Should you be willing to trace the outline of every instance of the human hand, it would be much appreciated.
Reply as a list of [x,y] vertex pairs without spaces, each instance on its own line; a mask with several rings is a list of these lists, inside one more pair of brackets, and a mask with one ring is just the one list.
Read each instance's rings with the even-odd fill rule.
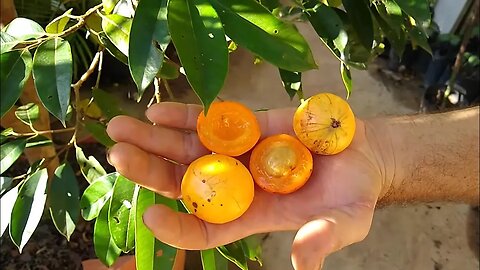
[[[254,200],[246,213],[236,220],[225,224],[210,224],[199,219],[193,215],[175,212],[163,205],[152,206],[144,213],[144,221],[158,239],[175,247],[194,250],[211,248],[232,242],[252,234],[275,231],[298,230],[292,248],[292,264],[296,270],[307,270],[320,268],[326,256],[346,246],[364,239],[370,228],[375,207],[377,201],[387,190],[390,185],[386,178],[377,142],[372,139],[363,121],[357,119],[357,130],[352,144],[345,150],[337,155],[329,156],[314,155],[314,169],[308,182],[296,192],[286,195],[270,194],[256,187]],[[127,116],[119,116],[110,121],[107,131],[111,138],[118,143],[109,151],[109,161],[120,173],[138,184],[170,198],[180,198],[180,183],[187,166],[165,160],[169,159],[182,164],[189,164],[197,158],[210,152],[200,142],[196,134],[196,119],[202,108],[196,105],[164,102],[154,105],[147,110],[146,115],[155,125],[148,124]],[[263,137],[281,133],[293,134],[292,123],[294,108],[256,112]],[[239,158],[248,166],[248,153]]]

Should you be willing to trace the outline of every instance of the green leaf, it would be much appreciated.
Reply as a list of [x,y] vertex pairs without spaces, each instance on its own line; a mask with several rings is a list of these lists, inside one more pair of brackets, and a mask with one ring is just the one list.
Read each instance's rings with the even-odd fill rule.
[[217,247],[217,250],[226,258],[243,270],[248,270],[247,259],[244,252],[242,244],[239,239],[239,241],[234,242],[223,246]]
[[47,169],[45,168],[28,177],[25,182],[18,192],[18,196],[12,211],[10,225],[10,236],[13,243],[18,247],[20,254],[23,248],[28,241],[35,230],[43,214],[47,195],[46,196],[46,191],[48,176]]
[[342,21],[335,11],[331,8],[312,0],[310,0],[306,5],[306,7],[312,7],[312,10],[307,10],[307,17],[314,28],[317,34],[322,38],[332,40],[336,39],[339,35],[342,29],[343,25]]
[[395,1],[405,13],[412,17],[420,24],[430,21],[431,18],[431,14],[429,6],[429,1],[427,0],[395,0]]
[[7,192],[1,197],[0,198],[0,238],[4,233],[11,221],[11,214],[17,197],[20,184],[18,185]]
[[174,62],[173,61],[164,59],[164,61],[160,70],[157,76],[163,79],[172,80],[178,78],[180,74],[180,66]]
[[38,135],[32,137],[27,140],[26,148],[41,147],[54,144],[50,138],[40,135]]
[[25,18],[18,17],[13,20],[2,30],[9,34],[17,39],[22,41],[30,39],[36,39],[41,37],[45,35],[46,33],[42,27],[36,22],[32,20]]
[[109,267],[114,264],[122,251],[116,246],[111,234],[109,227],[108,221],[109,205],[109,201],[107,201],[102,208],[95,222],[93,240],[95,253],[99,260],[104,264]]
[[12,50],[20,41],[18,40],[14,37],[3,31],[0,31],[0,51],[2,54]]
[[27,171],[28,176],[29,175],[33,174],[37,172],[41,169],[41,167],[44,163],[46,159],[45,157],[32,163]]
[[86,157],[83,151],[80,147],[76,147],[76,158],[79,165],[81,171],[86,180],[90,183],[94,181],[98,178],[107,174],[106,172],[100,163],[93,156],[89,156],[88,159]]
[[124,177],[119,175],[116,180],[114,185],[113,192],[110,204],[108,218],[109,228],[115,243],[123,252],[129,252],[134,248],[135,242],[135,222],[136,206],[139,187]]
[[368,4],[365,0],[343,0],[343,5],[346,11],[354,30],[357,34],[361,43],[365,48],[370,50],[372,48],[373,36],[374,38],[373,24]]
[[13,179],[10,177],[5,177],[1,176],[0,179],[0,195],[4,195],[2,194],[11,186]]
[[390,27],[394,32],[398,35],[403,32],[402,26],[403,24],[403,16],[401,8],[398,6],[394,0],[386,0],[382,2],[374,2],[377,11],[380,16]]
[[209,249],[207,250],[202,250],[200,251],[201,255],[202,265],[204,270],[228,270],[228,261],[215,249]]
[[128,56],[129,36],[131,26],[132,22],[132,19],[115,14],[108,15],[102,16],[102,28],[110,41],[114,44],[117,49],[125,55]]
[[79,191],[78,183],[74,171],[68,163],[64,163],[55,170],[53,179],[50,186],[49,195],[50,213],[54,224],[58,231],[69,240],[71,235],[74,231],[80,214]]
[[17,139],[19,140],[12,141],[2,145],[0,148],[0,174],[2,174],[12,166],[15,161],[19,158],[25,148],[26,144],[26,140],[24,139]]
[[118,176],[118,173],[114,172],[98,178],[86,188],[81,198],[80,203],[81,213],[83,218],[88,221],[92,220],[98,216],[101,210],[105,204],[110,198],[113,192],[113,186],[115,181]]
[[160,40],[164,47],[169,43],[170,38],[167,25],[167,0],[142,0],[138,4],[132,24],[130,33],[129,46],[129,66],[132,77],[138,88],[140,97],[153,80],[160,69],[163,61],[163,53],[157,49],[153,41],[157,39]]
[[[373,11],[374,16],[384,35],[388,40],[395,51],[400,58],[403,54],[406,42],[406,38],[404,33],[401,27],[399,27],[400,23],[395,25],[395,21],[390,19],[392,16],[384,14],[386,11],[381,6],[377,6],[377,12]],[[403,23],[403,18],[402,21]]]
[[281,77],[282,83],[287,93],[290,97],[291,101],[296,94],[297,94],[300,100],[301,99],[303,98],[302,83],[301,79],[302,77],[302,73],[300,72],[293,72],[281,69],[279,69],[279,72]]
[[24,50],[20,51],[12,51],[0,54],[0,80],[2,93],[1,94],[0,109],[1,113],[0,117],[3,117],[6,112],[16,103],[22,92],[25,83],[30,75],[32,67],[32,60],[31,55],[28,50]]
[[47,33],[54,34],[61,33],[65,28],[70,19],[68,16],[69,15],[70,15],[73,9],[71,8],[70,8],[61,15],[60,16],[56,18],[47,25],[45,29]]
[[249,260],[253,261],[257,261],[261,267],[263,265],[262,260],[262,250],[261,243],[259,235],[252,235],[247,237],[240,240],[240,242],[242,245],[245,255]]
[[412,46],[414,47],[418,46],[422,48],[430,54],[432,54],[432,51],[428,41],[428,38],[426,34],[423,30],[418,27],[412,26],[407,26],[408,31],[408,35],[410,38],[412,42]]
[[175,248],[161,242],[155,238],[151,231],[147,228],[143,222],[143,214],[147,208],[155,204],[164,204],[177,211],[177,201],[163,197],[145,188],[141,188],[138,195],[136,210],[135,233],[135,250],[137,270],[166,269],[172,269],[175,260],[176,252]]
[[195,92],[201,100],[206,111],[217,96],[223,86],[226,77],[228,66],[228,51],[222,24],[217,14],[210,4],[205,0],[194,1],[192,0],[170,0],[168,6],[168,22],[173,42],[189,82]]
[[352,91],[352,79],[349,67],[343,63],[341,63],[341,74],[342,80],[344,84],[347,94],[347,99],[348,99]]
[[99,122],[95,121],[96,122],[89,121],[85,123],[85,127],[93,136],[98,142],[107,147],[112,147],[115,143],[108,135],[106,131],[106,126]]
[[33,61],[33,73],[36,90],[39,97],[46,109],[59,120],[65,127],[65,121],[67,110],[70,100],[70,95],[72,79],[72,55],[69,43],[61,38],[57,37],[50,40],[43,42],[36,50]]
[[104,12],[107,14],[113,13],[112,12],[119,1],[120,0],[102,0],[103,8]]
[[306,71],[317,67],[308,44],[300,33],[296,29],[293,25],[284,22],[273,15],[264,7],[255,0],[209,0],[217,11],[223,24],[227,35],[238,44],[246,48],[258,56],[280,68],[291,71]]
[[92,93],[94,100],[97,105],[101,110],[105,117],[109,120],[116,116],[124,114],[120,108],[118,98],[108,92],[98,88],[93,88]]
[[39,106],[33,103],[28,103],[28,104],[18,107],[16,111],[15,112],[15,116],[21,121],[27,125],[32,125],[39,117]]

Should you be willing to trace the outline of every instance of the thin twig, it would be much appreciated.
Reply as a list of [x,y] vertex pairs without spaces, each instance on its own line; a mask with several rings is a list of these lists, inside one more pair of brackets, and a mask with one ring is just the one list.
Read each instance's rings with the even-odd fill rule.
[[14,136],[17,137],[25,137],[41,135],[46,134],[54,134],[70,132],[74,131],[76,129],[73,127],[69,128],[54,130],[49,130],[39,131],[28,133],[15,133]]
[[[160,84],[160,79],[155,77],[153,83],[154,81],[154,94],[156,101],[156,103],[160,103],[161,101]],[[166,81],[164,80],[163,80],[164,82]]]
[[97,77],[95,85],[95,88],[97,88],[99,87],[100,79],[102,71],[103,61],[103,49],[99,51],[100,56],[99,57],[98,70]]
[[169,84],[167,80],[165,79],[164,78],[163,83],[165,88],[169,96],[170,100],[175,101],[175,96],[174,96]]

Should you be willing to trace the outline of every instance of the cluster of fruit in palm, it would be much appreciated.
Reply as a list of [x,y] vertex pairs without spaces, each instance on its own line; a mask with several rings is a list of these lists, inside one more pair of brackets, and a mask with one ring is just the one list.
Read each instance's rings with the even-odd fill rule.
[[[245,213],[254,199],[255,184],[265,191],[278,194],[288,194],[296,191],[306,184],[313,170],[313,162],[312,153],[322,155],[338,154],[349,146],[355,133],[355,117],[347,102],[338,96],[327,93],[321,93],[301,102],[295,113],[293,119],[293,129],[296,136],[285,134],[277,134],[260,140],[261,131],[255,114],[242,104],[230,101],[214,102],[206,114],[200,113],[197,122],[197,134],[202,144],[213,153],[199,158],[190,164],[182,180],[181,189],[183,201],[188,210],[199,218],[211,223],[221,224],[237,219]],[[251,151],[247,167],[237,158]]]

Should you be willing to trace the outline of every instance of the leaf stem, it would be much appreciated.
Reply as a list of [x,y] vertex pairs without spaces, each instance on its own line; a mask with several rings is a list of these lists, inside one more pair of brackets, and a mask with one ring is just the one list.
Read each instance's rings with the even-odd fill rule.
[[99,88],[99,85],[102,71],[103,61],[103,49],[99,51],[100,55],[99,57],[98,70],[96,82],[95,84],[95,88]]
[[175,96],[174,96],[169,84],[167,80],[165,79],[164,78],[163,83],[165,88],[168,94],[170,99],[173,101],[175,101]]
[[14,136],[17,137],[23,137],[36,136],[46,134],[53,134],[69,132],[73,131],[76,129],[73,127],[69,128],[55,130],[51,130],[37,131],[29,133],[15,133]]
[[[155,76],[153,83],[154,81],[154,94],[156,101],[156,103],[160,103],[161,101],[160,84],[160,79],[156,77]],[[162,81],[165,82],[165,80]]]

